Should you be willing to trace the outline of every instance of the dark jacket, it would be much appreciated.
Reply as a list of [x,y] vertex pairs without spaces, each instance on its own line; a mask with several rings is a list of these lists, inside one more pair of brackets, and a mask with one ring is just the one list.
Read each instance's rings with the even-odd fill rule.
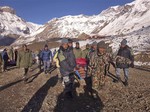
[[127,46],[123,47],[125,48],[121,48],[121,46],[117,54],[116,60],[116,64],[117,68],[129,68],[130,64],[134,62],[134,58],[131,52],[131,48],[130,48]]
[[58,52],[58,57],[60,64],[60,71],[63,76],[69,75],[69,74],[73,72],[76,65],[75,57],[73,51],[74,50],[69,49],[65,49],[61,47],[60,48]]
[[2,53],[2,58],[6,63],[9,59],[9,57],[7,51],[4,50]]

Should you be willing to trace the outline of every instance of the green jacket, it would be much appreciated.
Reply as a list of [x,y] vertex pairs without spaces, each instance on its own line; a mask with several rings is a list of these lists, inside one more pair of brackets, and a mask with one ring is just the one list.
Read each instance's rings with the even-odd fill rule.
[[11,61],[12,60],[14,59],[14,53],[12,48],[8,51],[8,55]]
[[73,50],[76,60],[78,58],[82,58],[82,51],[79,47],[79,49],[75,48]]
[[82,52],[82,58],[90,59],[89,58],[89,54],[90,50],[88,49],[84,49]]
[[28,51],[20,51],[18,54],[17,62],[17,66],[23,68],[28,68],[32,66],[32,55],[31,51],[27,50]]

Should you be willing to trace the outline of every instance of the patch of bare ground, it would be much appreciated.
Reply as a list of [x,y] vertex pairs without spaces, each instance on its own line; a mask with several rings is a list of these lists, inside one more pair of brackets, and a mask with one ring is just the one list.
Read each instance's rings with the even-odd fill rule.
[[[55,69],[51,74],[45,75],[43,72],[39,73],[38,70],[37,65],[34,65],[30,71],[28,77],[28,82],[26,85],[22,80],[23,73],[22,69],[15,68],[8,71],[4,73],[0,74],[0,112],[102,112],[132,112],[150,112],[150,85],[149,81],[150,77],[150,72],[136,69],[130,69],[129,82],[128,87],[124,86],[122,82],[116,83],[113,82],[114,72],[115,71],[112,67],[110,71],[112,74],[108,76],[107,75],[106,84],[102,90],[98,91],[98,97],[94,98],[90,96],[85,93],[83,87],[85,84],[83,80],[80,80],[80,88],[79,85],[76,89],[76,92],[73,99],[68,99],[64,97],[63,92],[63,88],[62,84],[58,79],[57,73]],[[122,80],[124,80],[123,77],[122,75]]]

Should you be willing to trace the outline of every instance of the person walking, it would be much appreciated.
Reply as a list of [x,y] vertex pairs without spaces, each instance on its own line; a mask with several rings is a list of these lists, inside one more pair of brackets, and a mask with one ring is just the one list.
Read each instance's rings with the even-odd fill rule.
[[17,62],[17,66],[20,68],[23,68],[24,70],[24,72],[23,79],[26,84],[27,80],[27,76],[29,69],[32,65],[32,55],[31,51],[26,47],[28,46],[24,44],[23,46],[22,44],[22,48],[21,51],[18,52]]
[[51,50],[48,49],[48,45],[47,44],[44,46],[44,50],[41,52],[40,57],[42,60],[44,64],[44,73],[47,74],[49,72],[52,59],[52,54]]
[[121,45],[118,51],[116,58],[116,75],[118,79],[117,82],[121,80],[120,75],[120,70],[123,69],[124,73],[124,85],[127,86],[128,86],[128,81],[129,69],[130,65],[132,67],[134,67],[134,58],[131,48],[127,45],[127,41],[128,40],[124,39],[121,41]]
[[[104,41],[100,41],[97,45],[97,49],[93,54],[90,59],[89,65],[88,68],[88,75],[91,76],[91,87],[93,88],[89,88],[93,95],[96,93],[93,93],[94,90],[99,91],[105,84],[105,67],[108,63],[108,58],[107,60],[108,56],[107,58],[106,53],[107,46]],[[90,87],[90,84],[89,85]]]
[[82,51],[82,58],[89,59],[90,46],[89,44],[86,44],[86,48]]
[[3,72],[5,72],[6,71],[8,66],[8,62],[10,61],[9,58],[7,51],[7,49],[5,48],[2,53],[3,65]]
[[37,57],[38,57],[37,63],[38,63],[39,72],[42,72],[42,68],[43,62],[40,56],[42,51],[40,48],[38,51]]
[[60,71],[60,66],[58,56],[59,51],[60,50],[56,51],[55,55],[53,57],[53,61],[55,64],[57,68],[56,68],[58,76],[59,81],[63,80],[62,79],[62,77]]
[[63,78],[64,84],[65,84],[64,93],[67,97],[72,98],[73,98],[73,93],[72,95],[73,90],[74,76],[74,70],[76,66],[75,56],[74,55],[73,50],[70,49],[68,45],[68,39],[62,39],[62,43],[61,41],[62,44],[59,50],[58,55],[59,62],[60,66],[60,71]]
[[0,74],[2,71],[2,64],[3,62],[1,52],[0,54]]
[[11,47],[8,52],[8,54],[10,61],[14,61],[14,51],[13,47]]
[[74,49],[73,50],[74,54],[76,59],[81,58],[82,58],[82,50],[81,50],[79,42],[76,42],[76,45]]
[[68,49],[73,50],[73,40],[69,38],[68,41]]

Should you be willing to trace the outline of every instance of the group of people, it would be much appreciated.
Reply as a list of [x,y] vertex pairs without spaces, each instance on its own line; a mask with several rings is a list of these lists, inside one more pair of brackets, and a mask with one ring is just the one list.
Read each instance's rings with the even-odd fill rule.
[[[76,42],[76,45],[74,49],[73,46],[73,42],[69,39],[63,39],[59,50],[58,51],[57,57],[59,62],[59,67],[60,73],[63,79],[65,86],[65,87],[64,91],[67,96],[73,97],[72,90],[73,90],[74,78],[74,74],[76,74],[76,71],[79,71],[79,75],[82,75],[80,74],[85,73],[84,79],[86,83],[86,87],[89,92],[89,93],[93,95],[95,90],[97,91],[101,89],[105,84],[105,80],[109,70],[110,64],[111,64],[115,67],[117,79],[113,81],[117,82],[121,81],[120,74],[120,69],[123,69],[124,73],[124,85],[127,86],[128,86],[128,81],[129,67],[134,67],[134,59],[133,55],[132,50],[127,44],[127,40],[125,39],[122,40],[121,43],[120,47],[115,57],[114,54],[113,56],[111,47],[109,47],[109,45],[103,41],[98,42],[100,43],[94,42],[92,43],[91,48],[89,44],[86,45],[86,49],[82,50],[81,50],[79,42]],[[84,59],[86,62],[86,67],[84,66],[79,67],[79,70],[78,67],[78,61],[79,59],[83,59],[79,61],[81,61]],[[82,69],[84,69],[84,73],[83,71]]]
[[[98,44],[96,41],[91,44],[87,44],[85,49],[82,50],[80,47],[80,43],[78,42],[75,43],[75,47],[73,47],[73,43],[72,39],[63,38],[61,42],[60,48],[54,53],[49,49],[47,44],[44,47],[44,49],[40,50],[37,56],[38,56],[39,69],[41,70],[42,63],[44,66],[44,72],[45,74],[49,73],[49,68],[50,70],[51,63],[55,63],[55,64],[57,68],[57,72],[60,80],[61,78],[64,83],[65,87],[64,88],[64,94],[71,98],[73,97],[74,80],[78,73],[86,83],[86,89],[88,90],[89,94],[93,95],[94,91],[98,91],[102,88],[103,88],[105,84],[105,80],[109,70],[110,64],[112,64],[116,71],[116,75],[117,79],[115,82],[119,82],[121,80],[120,75],[120,70],[123,69],[124,73],[124,86],[128,86],[129,67],[134,67],[134,59],[132,50],[127,44],[127,40],[125,39],[124,38],[121,42],[120,47],[115,56],[113,55],[111,47],[110,48],[108,44],[101,40]],[[15,58],[18,67],[24,68],[24,76],[23,78],[26,83],[27,80],[27,76],[29,69],[32,65],[33,63],[32,52],[28,49],[27,45],[23,45],[21,50],[17,53],[17,58]],[[11,59],[9,55],[8,58],[4,52],[3,55],[0,55],[0,65],[2,64],[2,60],[4,60],[4,56],[9,59],[7,59],[7,60]],[[5,66],[4,69],[5,71]]]
[[8,66],[13,65],[15,65],[17,61],[17,56],[18,52],[15,48],[14,50],[13,47],[8,48],[10,49],[5,48],[2,52],[1,54],[0,52],[0,72],[4,72],[8,70],[8,68],[7,70]]

